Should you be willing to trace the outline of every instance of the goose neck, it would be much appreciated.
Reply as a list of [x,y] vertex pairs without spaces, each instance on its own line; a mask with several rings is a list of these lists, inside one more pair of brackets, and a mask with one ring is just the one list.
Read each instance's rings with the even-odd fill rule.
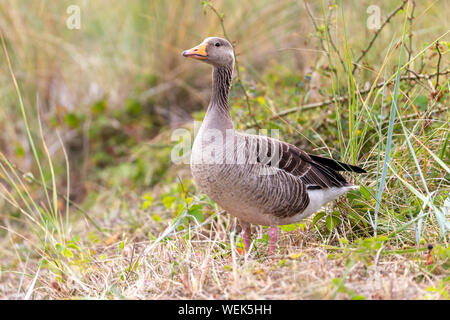
[[212,76],[213,80],[211,101],[208,108],[205,120],[208,120],[208,123],[213,123],[219,127],[229,128],[233,128],[233,126],[229,109],[228,99],[231,86],[232,78],[232,74],[233,66],[215,66],[213,70]]
[[228,99],[231,86],[232,78],[232,66],[216,66],[213,70],[213,81],[212,94],[210,106],[216,107],[221,109],[226,112],[230,111],[229,110]]

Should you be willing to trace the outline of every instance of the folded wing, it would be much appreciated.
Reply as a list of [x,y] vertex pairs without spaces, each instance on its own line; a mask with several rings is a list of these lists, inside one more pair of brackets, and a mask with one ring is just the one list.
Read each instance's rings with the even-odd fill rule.
[[359,167],[347,164],[331,159],[319,156],[310,155],[296,146],[274,139],[262,136],[249,136],[256,145],[257,158],[257,162],[270,166],[276,167],[300,178],[308,189],[319,189],[335,187],[341,187],[350,185],[338,171],[348,171],[360,173],[365,173],[366,171]]

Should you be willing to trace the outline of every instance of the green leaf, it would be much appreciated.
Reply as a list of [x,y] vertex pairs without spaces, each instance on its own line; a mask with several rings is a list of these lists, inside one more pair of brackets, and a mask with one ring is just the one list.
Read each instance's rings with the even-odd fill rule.
[[423,111],[427,109],[428,103],[428,97],[423,95],[418,95],[414,100],[413,104],[419,107],[420,110]]
[[306,228],[306,224],[304,223],[296,223],[296,226],[302,229],[303,230],[307,229]]
[[76,250],[79,251],[80,251],[80,249],[77,245],[73,243],[69,243],[68,245],[67,243],[67,248],[71,248]]
[[316,214],[313,219],[312,223],[312,227],[314,227],[319,220],[325,216],[325,212],[320,212]]
[[203,206],[197,204],[191,206],[188,211],[188,214],[192,216],[199,222],[203,222],[203,213],[202,208]]
[[125,105],[126,112],[127,112],[129,116],[133,117],[137,117],[141,115],[143,111],[143,107],[141,103],[137,100],[129,98],[129,99],[126,100]]
[[79,116],[74,113],[67,113],[64,119],[64,120],[69,127],[72,128],[78,128],[80,125],[81,120]]
[[297,226],[296,224],[290,224],[288,225],[283,225],[281,226],[282,230],[287,231],[285,232],[289,232],[294,230],[298,227]]
[[166,208],[169,209],[171,208],[173,203],[175,202],[176,198],[173,196],[165,196],[162,200],[163,203]]
[[119,243],[118,248],[118,253],[120,253],[124,248],[124,241],[123,240]]
[[360,185],[360,189],[359,189],[361,193],[366,200],[370,201],[372,197],[371,194],[371,193],[374,194],[373,189],[372,191],[369,187],[361,186]]
[[92,113],[97,114],[103,113],[106,109],[107,105],[105,100],[101,100],[92,105],[91,109]]
[[56,250],[61,253],[63,251],[64,247],[62,244],[58,243],[55,245]]
[[74,256],[71,250],[67,248],[63,249],[61,253],[62,253],[62,255],[68,258],[72,258]]
[[147,195],[144,195],[142,199],[145,201],[142,204],[142,209],[146,209],[152,205],[154,201],[154,198],[149,194],[145,194]]
[[21,157],[25,156],[25,150],[21,144],[17,143],[15,148],[15,152],[16,156],[21,158]]
[[326,217],[326,226],[329,231],[331,231],[336,228],[337,225],[341,222],[340,218],[335,215],[330,215]]
[[152,202],[148,201],[144,201],[142,204],[142,209],[148,209],[151,205]]

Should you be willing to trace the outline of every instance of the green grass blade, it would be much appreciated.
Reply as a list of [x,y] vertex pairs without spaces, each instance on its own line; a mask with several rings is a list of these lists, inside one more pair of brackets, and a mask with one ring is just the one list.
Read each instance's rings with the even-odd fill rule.
[[390,160],[390,155],[392,143],[393,130],[398,100],[400,79],[401,71],[402,59],[404,48],[404,43],[406,31],[407,14],[405,14],[402,39],[399,59],[398,68],[396,74],[396,78],[394,91],[394,95],[391,108],[388,132],[385,153],[385,157],[382,170],[381,178],[378,190],[376,195],[377,199],[374,217],[375,231],[375,236],[377,233],[378,214],[380,209],[381,200],[385,184],[388,168],[388,164]]

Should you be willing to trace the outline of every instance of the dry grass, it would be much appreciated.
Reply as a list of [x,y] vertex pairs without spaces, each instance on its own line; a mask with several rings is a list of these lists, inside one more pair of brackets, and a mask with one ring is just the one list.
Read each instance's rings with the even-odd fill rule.
[[[48,270],[42,270],[39,275],[39,284],[33,290],[33,299],[71,299],[75,298],[112,299],[128,298],[133,299],[328,299],[332,298],[401,299],[445,298],[449,288],[448,284],[436,291],[432,291],[428,288],[439,288],[439,284],[446,276],[442,262],[435,259],[436,268],[441,269],[439,276],[426,269],[426,252],[407,254],[377,254],[367,253],[368,262],[360,261],[349,252],[343,253],[344,247],[337,251],[328,249],[309,227],[282,234],[277,254],[271,258],[266,257],[267,245],[260,243],[248,258],[229,249],[231,228],[224,227],[234,225],[226,215],[219,214],[212,222],[210,229],[193,227],[189,240],[186,239],[187,230],[179,232],[156,246],[140,261],[136,269],[131,268],[148,244],[141,233],[133,236],[123,233],[91,247],[84,254],[90,257],[87,261],[72,265],[73,275],[61,280]],[[0,290],[1,296],[6,299],[24,298],[25,290],[17,294],[20,278],[14,274],[2,273]],[[32,274],[25,277],[22,287],[27,288],[32,281]],[[119,254],[118,250],[122,235],[125,245]],[[33,270],[37,265],[28,265],[26,270]],[[148,224],[143,229],[159,228]],[[345,280],[342,287],[337,284],[341,279]],[[261,238],[261,229],[257,233]],[[350,258],[352,265],[347,265]]]
[[[242,255],[242,243],[233,218],[208,201],[204,211],[208,213],[201,225],[194,218],[182,224],[161,240],[150,240],[170,229],[170,211],[158,200],[150,210],[143,208],[138,195],[118,190],[113,194],[107,188],[103,188],[90,212],[108,232],[103,235],[94,229],[89,221],[76,217],[70,222],[71,234],[77,234],[79,250],[73,250],[74,257],[59,257],[60,266],[50,263],[37,272],[41,254],[31,250],[25,260],[18,252],[39,240],[33,234],[22,231],[20,236],[11,231],[1,244],[3,261],[8,261],[18,273],[7,271],[0,273],[0,296],[5,299],[23,299],[37,274],[39,280],[32,292],[32,299],[262,299],[447,299],[450,288],[448,280],[448,249],[439,245],[432,250],[431,259],[425,244],[417,246],[396,244],[381,238],[369,243],[363,238],[350,244],[346,241],[346,234],[352,231],[344,225],[327,235],[324,225],[313,227],[311,217],[291,231],[281,231],[277,253],[272,257],[267,257],[268,243],[264,238],[267,228],[254,227],[254,246],[249,256]],[[190,184],[188,167],[173,167],[170,173],[181,175],[184,184]],[[153,196],[162,198],[175,185],[167,185],[153,189]],[[195,198],[193,203],[205,203],[203,198]],[[346,201],[341,201],[338,205],[345,205]],[[333,205],[326,210],[333,211]],[[161,216],[161,221],[154,216]]]

